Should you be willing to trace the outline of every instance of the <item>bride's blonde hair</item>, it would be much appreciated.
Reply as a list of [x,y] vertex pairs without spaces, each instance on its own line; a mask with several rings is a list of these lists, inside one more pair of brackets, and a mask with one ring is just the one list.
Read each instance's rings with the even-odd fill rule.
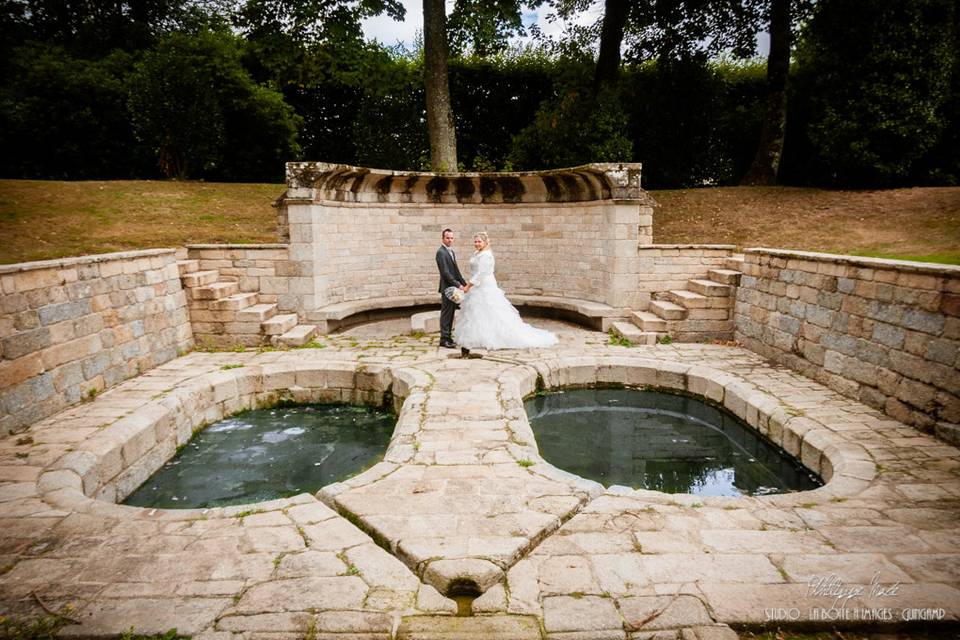
[[488,247],[490,243],[488,234],[484,231],[479,231],[474,234],[474,239],[480,238],[484,243],[484,248]]

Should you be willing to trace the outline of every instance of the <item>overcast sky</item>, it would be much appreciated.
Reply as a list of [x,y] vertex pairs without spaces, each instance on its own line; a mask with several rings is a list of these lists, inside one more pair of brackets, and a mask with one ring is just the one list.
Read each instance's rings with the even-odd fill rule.
[[[406,9],[406,19],[402,22],[396,22],[384,14],[364,21],[363,26],[367,39],[376,40],[389,47],[400,43],[411,49],[418,33],[422,33],[423,24],[422,9],[422,0],[400,0]],[[559,36],[563,30],[560,22],[548,22],[549,8],[543,7],[537,10],[523,12],[523,24],[528,27],[536,23],[544,34],[553,37]],[[602,11],[603,4],[598,2],[593,4],[590,10],[579,15],[577,22],[581,24],[592,24],[599,16]],[[758,37],[759,55],[765,57],[769,49],[769,37],[767,33],[761,33]],[[452,11],[455,0],[446,0],[448,14]],[[530,38],[517,39],[518,44],[522,44]]]
[[[389,47],[399,42],[410,48],[418,32],[422,32],[423,25],[422,6],[422,0],[401,0],[406,9],[406,18],[404,22],[396,22],[384,14],[364,21],[363,25],[365,34],[368,39],[374,39]],[[524,12],[523,19],[525,27],[536,23],[544,33],[551,36],[559,35],[562,29],[559,23],[551,23],[546,20],[549,9],[542,7],[537,10]],[[579,21],[585,24],[591,23],[602,9],[602,3],[596,3],[595,8],[581,16]],[[453,10],[454,0],[446,0],[448,14]]]

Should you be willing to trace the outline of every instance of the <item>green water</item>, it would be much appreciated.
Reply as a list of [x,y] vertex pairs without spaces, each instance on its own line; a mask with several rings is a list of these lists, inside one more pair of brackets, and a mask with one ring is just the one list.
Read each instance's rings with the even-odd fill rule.
[[185,447],[124,501],[126,505],[166,508],[201,508],[249,503],[285,497],[305,492],[313,493],[329,483],[347,479],[381,460],[394,428],[395,417],[385,412],[366,407],[346,405],[303,405],[247,411],[211,425],[196,435]]
[[760,495],[813,489],[823,484],[819,478],[735,417],[694,398],[658,392],[623,389],[589,389],[555,393],[531,399],[525,405],[542,457],[555,466],[605,485],[621,485],[670,493],[687,493],[708,496]]

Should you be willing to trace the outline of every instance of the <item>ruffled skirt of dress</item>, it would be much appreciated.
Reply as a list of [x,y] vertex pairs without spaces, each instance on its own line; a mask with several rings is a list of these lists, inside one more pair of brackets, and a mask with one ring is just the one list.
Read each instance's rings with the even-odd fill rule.
[[501,289],[494,283],[472,288],[462,301],[460,310],[456,317],[454,336],[459,346],[471,349],[505,349],[547,347],[557,344],[558,340],[557,336],[551,332],[533,327],[523,322],[516,308],[510,303]]

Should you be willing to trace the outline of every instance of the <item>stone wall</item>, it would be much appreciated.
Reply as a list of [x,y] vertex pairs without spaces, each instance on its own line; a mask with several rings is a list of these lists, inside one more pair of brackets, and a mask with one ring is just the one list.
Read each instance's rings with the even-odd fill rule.
[[219,270],[220,280],[238,282],[240,292],[258,292],[261,303],[277,303],[282,308],[295,308],[296,302],[290,299],[289,277],[297,275],[295,267],[289,260],[288,246],[284,244],[198,244],[187,246],[187,258],[198,260],[200,270]]
[[453,228],[457,237],[454,247],[462,271],[468,271],[473,232],[485,229],[490,235],[492,249],[497,258],[497,275],[507,293],[555,296],[590,300],[618,307],[637,307],[638,243],[649,243],[653,202],[639,187],[639,165],[593,165],[563,171],[522,174],[459,174],[451,178],[439,174],[397,173],[317,163],[288,163],[287,189],[280,212],[281,227],[289,233],[290,257],[299,275],[291,278],[290,293],[298,296],[301,307],[292,310],[305,313],[338,303],[388,296],[436,297],[438,281],[435,257],[443,228]]
[[689,279],[705,278],[710,269],[724,269],[725,262],[737,248],[733,245],[679,244],[639,244],[638,249],[640,271],[638,281],[638,287],[640,291],[649,293],[686,288]]
[[751,249],[747,251],[735,308],[736,339],[759,354],[789,366],[843,394],[886,412],[890,416],[955,441],[960,407],[960,267],[777,250]]
[[[327,231],[311,244],[322,255],[314,263],[317,286],[313,302],[317,308],[345,301],[390,296],[436,296],[439,279],[435,259],[443,228],[453,228],[456,238],[454,248],[461,271],[468,278],[470,257],[473,253],[472,236],[475,231],[487,230],[497,263],[496,278],[507,293],[556,296],[599,301],[618,306],[631,306],[632,299],[605,300],[612,286],[608,264],[628,247],[635,254],[638,222],[636,210],[607,203],[564,204],[547,208],[528,205],[502,205],[496,208],[460,207],[455,209],[433,205],[337,204],[316,205],[305,210],[291,210],[291,249],[308,248],[303,235],[314,236],[313,225],[298,220],[321,220]],[[624,275],[634,282],[638,275],[628,256],[622,256]]]
[[0,266],[0,414],[0,434],[8,434],[80,400],[86,399],[111,386],[176,357],[193,346],[193,337],[173,249],[158,249]]

